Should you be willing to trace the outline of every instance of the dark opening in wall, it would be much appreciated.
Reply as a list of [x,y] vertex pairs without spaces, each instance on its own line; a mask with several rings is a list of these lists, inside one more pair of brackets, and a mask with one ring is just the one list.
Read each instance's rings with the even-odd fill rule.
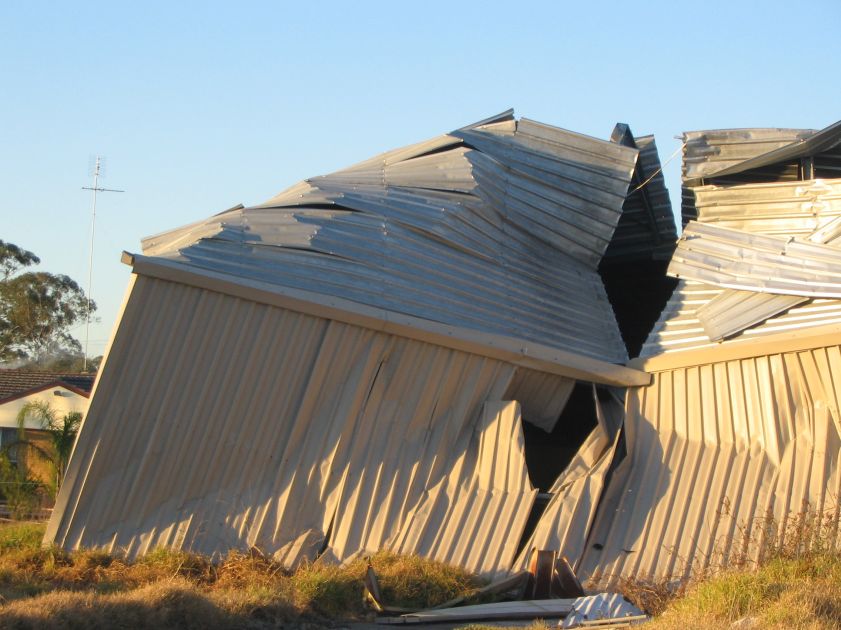
[[586,439],[597,425],[596,406],[593,397],[592,383],[576,383],[566,405],[551,432],[547,432],[528,422],[528,418],[524,418],[523,425],[526,464],[532,485],[540,491],[531,512],[518,547],[519,554],[532,534],[551,497],[549,491],[559,476],[567,467]]
[[526,463],[532,485],[542,492],[547,492],[560,474],[567,466],[586,438],[597,425],[596,411],[592,391],[592,385],[588,383],[576,383],[566,405],[552,431],[548,433],[525,420],[523,424]]

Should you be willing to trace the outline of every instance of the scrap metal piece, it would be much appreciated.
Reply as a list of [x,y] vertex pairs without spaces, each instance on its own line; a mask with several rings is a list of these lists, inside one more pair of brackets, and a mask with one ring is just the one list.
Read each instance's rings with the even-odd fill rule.
[[557,597],[561,598],[580,597],[585,595],[584,589],[575,574],[570,564],[565,556],[559,555],[555,560],[552,584],[552,594]]

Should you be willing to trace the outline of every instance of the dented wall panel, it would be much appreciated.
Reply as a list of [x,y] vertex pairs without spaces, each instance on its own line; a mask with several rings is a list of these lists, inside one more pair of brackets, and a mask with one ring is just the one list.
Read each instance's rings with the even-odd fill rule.
[[[333,557],[341,560],[361,550],[389,547],[465,564],[484,572],[498,572],[511,556],[510,541],[518,538],[533,497],[523,463],[519,413],[508,408],[482,416],[484,402],[503,399],[517,368],[508,363],[166,281],[138,276],[100,377],[97,394],[86,418],[46,536],[66,548],[93,547],[124,550],[130,558],[160,545],[216,555],[253,546],[291,566],[328,546]],[[416,526],[430,501],[451,525],[432,536]],[[496,555],[476,555],[477,548],[498,549]],[[507,530],[489,528],[488,523],[507,522]],[[481,514],[472,531],[465,523]],[[469,545],[460,536],[471,530]],[[332,539],[324,539],[333,521]]]
[[518,544],[537,493],[530,483],[526,467],[521,413],[517,402],[487,402],[480,421],[442,456],[450,463],[445,478],[427,491],[425,496],[404,520],[397,535],[382,546],[370,546],[372,551],[384,547],[400,553],[417,553],[488,576],[494,576],[507,573],[513,562]]
[[621,399],[612,396],[606,400],[599,401],[594,387],[593,396],[598,424],[581,446],[575,456],[550,489],[551,498],[517,560],[516,567],[527,570],[533,549],[554,549],[565,555],[576,571],[584,553],[586,541],[605,487],[607,475],[616,454],[624,412]]
[[841,381],[841,347],[833,346],[657,372],[651,386],[629,389],[626,408],[627,457],[618,465],[599,511],[581,565],[580,577],[610,582],[620,576],[679,578],[703,569],[733,562],[744,556],[755,561],[772,541],[786,535],[785,519],[806,509],[838,519],[841,488]]

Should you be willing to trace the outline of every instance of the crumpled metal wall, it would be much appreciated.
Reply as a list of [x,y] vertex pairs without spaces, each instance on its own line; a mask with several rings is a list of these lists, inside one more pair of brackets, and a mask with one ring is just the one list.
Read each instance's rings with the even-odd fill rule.
[[[289,566],[316,555],[326,543],[339,561],[361,550],[387,547],[429,555],[487,573],[507,570],[534,496],[525,471],[518,405],[490,406],[483,416],[486,401],[500,401],[514,382],[517,366],[500,361],[162,280],[137,276],[101,375],[45,537],[66,548],[100,547],[134,556],[161,545],[219,556],[232,548],[256,547]],[[333,536],[325,540],[332,521]]]
[[608,583],[620,576],[681,578],[699,570],[745,558],[757,559],[765,545],[785,534],[785,518],[802,511],[826,512],[838,522],[841,491],[841,381],[841,347],[836,345],[803,351],[774,354],[705,365],[691,365],[655,373],[651,386],[628,389],[625,425],[628,455],[617,468],[598,512],[578,576]]
[[533,548],[558,550],[567,557],[576,569],[585,550],[585,543],[605,487],[606,478],[615,456],[624,414],[622,399],[613,396],[601,402],[593,387],[593,399],[597,414],[597,426],[583,443],[572,460],[550,489],[551,498],[517,560],[516,566],[522,569],[527,568]]

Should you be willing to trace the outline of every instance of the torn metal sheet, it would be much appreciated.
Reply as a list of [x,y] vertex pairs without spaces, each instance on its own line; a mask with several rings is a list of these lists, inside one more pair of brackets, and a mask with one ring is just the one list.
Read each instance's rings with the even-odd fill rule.
[[712,341],[698,315],[698,310],[728,290],[704,283],[681,280],[643,347],[640,358],[649,359],[660,355],[677,353],[692,350],[720,348],[721,346],[770,338],[783,333],[795,333],[804,334],[811,330],[841,323],[841,300],[816,298],[763,321],[760,325],[746,329],[740,334],[721,343]]
[[568,378],[560,378],[556,376],[526,369],[519,369],[516,374],[505,396],[505,400],[520,400],[524,419],[548,433],[552,431],[571,395],[575,385],[575,380]]
[[[799,305],[809,302],[809,297],[731,289],[726,291],[698,309],[698,316],[710,340],[717,341],[740,332]],[[841,216],[825,222],[805,239],[807,243],[835,244],[841,235]]]
[[443,609],[434,609],[407,614],[399,617],[382,617],[377,619],[377,623],[388,625],[417,624],[422,623],[427,624],[454,621],[511,620],[534,619],[556,619],[565,617],[574,610],[573,606],[574,600],[564,599],[545,599],[472,605]]
[[810,180],[724,186],[706,186],[693,188],[698,221],[751,232],[772,235],[806,237],[841,216],[841,180]]
[[616,627],[616,624],[623,622],[632,625],[643,623],[649,619],[641,610],[629,602],[619,593],[604,592],[577,598],[573,601],[573,611],[565,617],[559,627],[563,628],[594,627],[599,622],[605,622],[605,627]]
[[[640,357],[647,358],[660,354],[709,347],[723,339],[728,343],[841,322],[841,301],[834,299],[783,297],[769,294],[740,300],[745,294],[733,294],[734,289],[723,289],[710,283],[707,275],[704,282],[682,280],[672,295],[640,352]],[[841,180],[811,180],[725,186],[703,186],[694,189],[699,222],[705,226],[726,228],[783,239],[796,238],[815,243],[831,243],[838,238],[841,225]],[[724,253],[731,254],[739,250],[731,247]]]
[[[683,133],[684,146],[683,177],[684,181],[711,177],[716,173],[720,173],[729,167],[742,164],[749,160],[813,136],[817,132],[807,129],[755,128],[691,131]],[[780,179],[777,174],[774,179]]]
[[707,176],[711,178],[720,178],[750,171],[773,165],[794,162],[802,158],[814,156],[834,149],[841,145],[841,120],[821,130],[808,135],[804,134],[788,144],[713,172]]
[[686,226],[669,267],[669,275],[732,289],[806,297],[841,298],[841,248],[792,238],[755,234],[708,224],[692,222]]
[[597,411],[598,425],[582,445],[578,452],[550,490],[552,496],[514,567],[523,568],[527,566],[532,549],[556,549],[572,560],[575,570],[585,550],[585,542],[604,488],[605,477],[613,459],[624,413],[622,401],[612,397],[606,401],[600,401],[594,387],[593,396]]
[[725,338],[742,332],[748,328],[761,323],[796,306],[808,302],[808,298],[791,295],[777,295],[746,290],[726,290],[697,309],[697,316],[709,341],[719,341]]
[[628,193],[623,206],[623,212],[604,257],[604,262],[615,263],[643,260],[668,260],[672,253],[677,236],[669,194],[666,186],[654,137],[650,135],[634,137],[628,125],[616,124],[610,141],[640,149],[640,153]]

